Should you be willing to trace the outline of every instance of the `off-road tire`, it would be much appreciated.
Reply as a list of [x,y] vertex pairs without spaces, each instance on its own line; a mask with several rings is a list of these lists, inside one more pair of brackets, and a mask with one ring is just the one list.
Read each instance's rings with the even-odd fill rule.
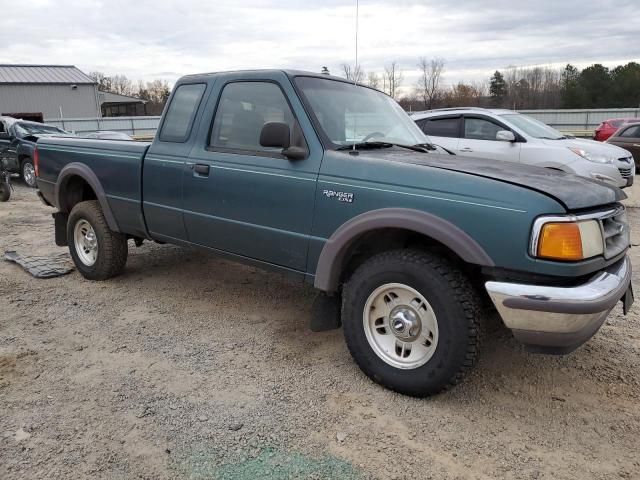
[[[105,280],[116,276],[122,272],[127,261],[128,249],[126,236],[110,230],[97,200],[80,202],[74,206],[69,216],[67,226],[67,237],[69,250],[76,267],[83,277],[90,280]],[[88,222],[94,230],[98,246],[98,253],[95,263],[90,266],[84,264],[77,254],[74,238],[74,230],[76,223],[83,219]]]
[[20,161],[20,175],[23,181],[28,187],[33,188],[37,188],[37,181],[34,173],[33,179],[33,183],[29,183],[25,175],[25,169],[28,164],[35,173],[35,170],[33,161],[30,157],[26,157]]
[[[377,254],[360,265],[348,280],[343,290],[342,320],[346,342],[353,358],[366,375],[376,382],[397,392],[418,397],[429,396],[446,390],[459,382],[467,371],[474,365],[480,351],[482,319],[481,300],[466,276],[452,263],[437,255],[417,250],[403,249]],[[439,339],[433,355],[425,364],[413,369],[403,369],[392,366],[377,355],[368,342],[363,324],[363,311],[367,300],[374,290],[387,283],[402,283],[418,291],[430,304],[438,321]]]
[[4,181],[0,181],[0,202],[7,202],[9,199],[11,194],[9,185],[5,182]]

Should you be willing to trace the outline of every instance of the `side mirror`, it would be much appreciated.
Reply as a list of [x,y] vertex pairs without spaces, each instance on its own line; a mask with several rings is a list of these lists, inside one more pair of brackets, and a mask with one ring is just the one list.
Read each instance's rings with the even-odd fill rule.
[[516,138],[513,132],[506,130],[501,130],[496,133],[496,140],[500,141],[511,142],[515,142]]
[[307,157],[307,153],[306,149],[296,146],[290,146],[290,140],[291,132],[288,124],[280,122],[270,122],[263,125],[260,135],[260,145],[264,147],[282,148],[282,154],[290,160],[301,160]]
[[260,145],[264,147],[270,147],[286,149],[290,146],[290,130],[288,124],[279,122],[270,122],[263,125],[260,135]]

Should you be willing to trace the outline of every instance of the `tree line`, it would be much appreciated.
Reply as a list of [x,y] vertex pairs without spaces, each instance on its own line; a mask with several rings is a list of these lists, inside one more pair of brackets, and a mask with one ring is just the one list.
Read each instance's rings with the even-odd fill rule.
[[444,59],[420,57],[417,62],[418,78],[413,85],[403,85],[405,76],[397,61],[386,65],[381,73],[371,72],[366,73],[360,66],[354,67],[346,63],[341,66],[341,77],[376,88],[395,98],[405,109],[414,111],[448,107],[469,106],[492,107],[515,109],[602,108],[640,107],[640,64],[632,62],[610,69],[600,64],[594,64],[581,70],[570,64],[561,69],[541,66],[527,67],[510,66],[501,71],[497,69],[489,79],[470,82],[460,82],[445,86],[443,79],[446,63]]
[[117,74],[112,76],[108,76],[101,72],[92,72],[88,74],[98,85],[98,90],[100,91],[139,98],[146,101],[145,109],[146,115],[160,115],[169,96],[171,91],[168,83],[163,80],[153,80],[149,82],[144,82],[141,80],[134,82],[124,75]]

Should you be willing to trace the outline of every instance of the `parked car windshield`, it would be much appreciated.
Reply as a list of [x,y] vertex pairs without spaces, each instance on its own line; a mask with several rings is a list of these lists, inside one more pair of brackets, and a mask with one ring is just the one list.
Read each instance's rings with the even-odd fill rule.
[[305,97],[322,129],[335,148],[355,142],[378,141],[407,145],[424,144],[430,141],[394,100],[382,92],[369,88],[335,80],[310,77],[296,77],[295,82]]
[[47,125],[43,124],[29,123],[16,123],[15,128],[16,132],[18,136],[35,135],[54,135],[58,134],[69,135],[69,132],[67,132],[54,126]]
[[528,135],[535,138],[543,139],[558,140],[567,138],[562,133],[547,125],[531,117],[522,114],[514,113],[500,115],[503,118],[521,130]]

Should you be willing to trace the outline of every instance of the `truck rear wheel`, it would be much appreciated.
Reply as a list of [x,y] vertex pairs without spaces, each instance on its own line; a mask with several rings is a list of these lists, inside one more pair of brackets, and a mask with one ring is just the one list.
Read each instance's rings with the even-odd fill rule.
[[92,280],[104,280],[115,276],[121,273],[125,266],[128,253],[127,240],[125,236],[119,233],[111,231],[108,226],[98,201],[83,201],[74,206],[69,216],[67,226],[67,238],[70,252],[76,267],[83,277]]
[[466,371],[473,366],[479,353],[481,310],[478,295],[462,272],[449,262],[435,255],[415,250],[396,250],[379,254],[366,261],[352,275],[343,290],[342,318],[347,346],[358,365],[375,382],[403,394],[421,397],[436,394],[458,383]]

